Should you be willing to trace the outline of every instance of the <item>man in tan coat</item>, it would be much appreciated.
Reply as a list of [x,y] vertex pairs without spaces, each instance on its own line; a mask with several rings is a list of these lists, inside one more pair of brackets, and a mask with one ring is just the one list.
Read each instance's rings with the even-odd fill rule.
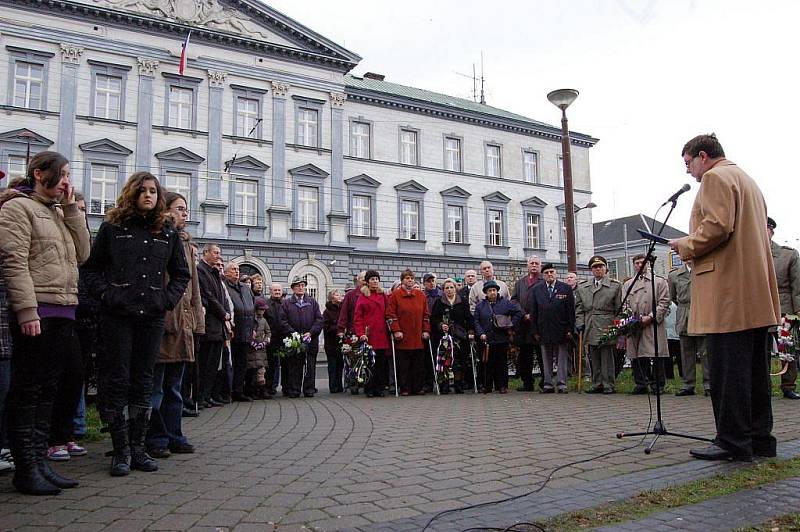
[[[632,371],[636,385],[632,394],[647,394],[647,385],[650,384],[655,394],[657,386],[663,391],[665,374],[663,368],[664,361],[671,362],[664,321],[669,310],[670,302],[669,289],[666,279],[655,275],[656,312],[654,316],[652,309],[652,280],[648,265],[644,265],[643,273],[637,280],[635,277],[625,282],[622,289],[623,294],[628,296],[624,306],[642,318],[640,329],[633,334],[628,336],[626,344],[627,356],[631,359]],[[634,271],[638,272],[645,262],[645,255],[639,254],[632,258]],[[657,325],[657,353],[653,325],[654,318]],[[663,364],[660,368],[651,360],[655,357],[661,357],[656,363]]]
[[[771,250],[774,261],[780,304],[781,315],[788,314],[797,315],[800,311],[800,257],[797,250],[787,246],[782,246],[771,240]],[[781,375],[781,388],[785,398],[795,400],[800,399],[800,395],[795,391],[795,387],[798,373],[798,363],[796,359],[789,364],[786,372]],[[767,228],[770,238],[774,238],[774,231],[777,223],[771,218],[767,218]]]
[[716,422],[717,434],[713,445],[703,449],[692,449],[691,454],[699,459],[720,460],[751,460],[753,456],[776,456],[776,440],[771,434],[773,423],[770,394],[769,357],[767,350],[767,329],[780,321],[779,299],[769,236],[764,226],[767,214],[764,198],[755,181],[725,157],[724,151],[714,135],[702,135],[692,139],[683,147],[682,154],[688,173],[701,183],[692,211],[689,236],[670,241],[670,245],[684,261],[693,260],[694,272],[691,294],[692,306],[688,329],[691,334],[706,334],[706,348],[710,358],[712,400]]

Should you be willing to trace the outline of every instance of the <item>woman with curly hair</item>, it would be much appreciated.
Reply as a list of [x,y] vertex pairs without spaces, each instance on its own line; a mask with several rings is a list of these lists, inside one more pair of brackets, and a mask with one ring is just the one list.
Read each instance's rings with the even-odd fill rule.
[[[165,311],[173,309],[182,297],[190,279],[190,272],[179,233],[166,216],[165,194],[157,178],[149,172],[137,172],[130,176],[117,201],[117,207],[110,210],[95,239],[90,256],[83,269],[88,289],[101,300],[101,340],[104,344],[98,370],[98,408],[101,420],[108,424],[113,444],[111,476],[127,476],[131,468],[146,471],[157,471],[156,462],[147,454],[144,445],[151,409],[151,398],[154,367],[165,325]],[[123,415],[127,405],[128,419]]]

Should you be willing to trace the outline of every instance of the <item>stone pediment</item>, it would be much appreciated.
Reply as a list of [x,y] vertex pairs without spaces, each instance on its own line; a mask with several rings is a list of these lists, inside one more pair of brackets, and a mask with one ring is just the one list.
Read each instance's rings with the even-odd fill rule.
[[21,128],[1,133],[0,134],[0,142],[13,142],[27,144],[30,142],[30,146],[42,146],[47,147],[51,146],[54,142],[47,138],[28,129]]
[[210,31],[224,33],[268,43],[287,48],[298,49],[319,54],[331,56],[356,64],[361,58],[357,55],[321,36],[258,0],[78,0],[82,3],[98,7],[138,14],[150,18],[155,18]]
[[225,162],[225,169],[234,168],[265,171],[269,169],[269,165],[249,155],[240,156]]
[[467,199],[472,195],[462,188],[458,186],[454,186],[439,192],[443,196]]
[[195,163],[199,164],[205,160],[203,157],[183,147],[172,148],[155,154],[155,157],[160,160],[180,161],[181,162]]
[[382,184],[370,176],[366,174],[361,174],[345,180],[345,183],[350,186],[361,186],[373,188],[378,188]]
[[329,175],[329,173],[313,164],[308,164],[290,169],[288,171],[292,176],[313,177],[321,179],[326,179]]
[[406,192],[423,193],[427,192],[428,189],[419,183],[414,180],[409,180],[409,181],[396,185],[394,188],[398,191]]
[[131,154],[133,151],[107,138],[102,139],[85,143],[79,145],[80,149],[85,152],[89,152],[107,154],[127,156]]
[[538,197],[534,196],[522,201],[521,204],[524,207],[534,207],[543,208],[548,204]]
[[507,203],[511,201],[509,197],[498,191],[497,191],[482,197],[482,199],[487,202]]

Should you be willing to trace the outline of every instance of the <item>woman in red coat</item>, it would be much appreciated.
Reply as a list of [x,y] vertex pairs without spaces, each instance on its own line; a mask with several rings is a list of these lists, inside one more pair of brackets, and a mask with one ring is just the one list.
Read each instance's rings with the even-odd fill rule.
[[423,355],[423,341],[429,340],[430,326],[430,315],[425,294],[420,290],[414,288],[414,273],[410,270],[406,270],[401,273],[401,286],[394,290],[390,296],[387,308],[386,317],[390,322],[391,330],[395,340],[398,384],[402,395],[406,396],[412,393],[424,396],[423,383],[424,360]]
[[389,356],[389,340],[385,318],[387,303],[387,297],[380,284],[380,274],[374,270],[368,270],[365,275],[366,285],[361,287],[361,293],[356,301],[354,316],[354,331],[361,341],[368,341],[375,352],[375,363],[372,369],[372,376],[366,386],[366,393],[368,397],[383,397],[385,388],[388,381],[388,369],[387,356]]

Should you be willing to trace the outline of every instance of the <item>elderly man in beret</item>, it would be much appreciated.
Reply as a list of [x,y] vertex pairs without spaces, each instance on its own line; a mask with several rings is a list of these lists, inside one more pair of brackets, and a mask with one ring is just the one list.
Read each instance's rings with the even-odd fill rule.
[[[290,397],[295,398],[299,397],[302,384],[302,392],[305,397],[313,397],[316,392],[315,383],[315,372],[319,343],[319,336],[322,331],[323,320],[319,305],[315,299],[306,294],[306,281],[299,277],[295,277],[290,284],[292,295],[284,299],[281,305],[280,316],[281,328],[287,336],[295,332],[299,333],[302,337],[304,342],[308,344],[305,356],[299,355],[288,356],[282,360],[281,367],[286,374],[285,387],[289,390],[282,390]],[[305,374],[302,372],[305,363]]]
[[579,283],[575,291],[576,329],[583,333],[583,341],[588,351],[592,377],[592,387],[586,393],[596,393],[613,394],[615,385],[614,342],[601,343],[601,336],[612,325],[616,315],[620,312],[622,303],[622,286],[620,282],[609,277],[607,262],[604,257],[596,255],[590,258],[588,265],[592,272],[592,278]]

